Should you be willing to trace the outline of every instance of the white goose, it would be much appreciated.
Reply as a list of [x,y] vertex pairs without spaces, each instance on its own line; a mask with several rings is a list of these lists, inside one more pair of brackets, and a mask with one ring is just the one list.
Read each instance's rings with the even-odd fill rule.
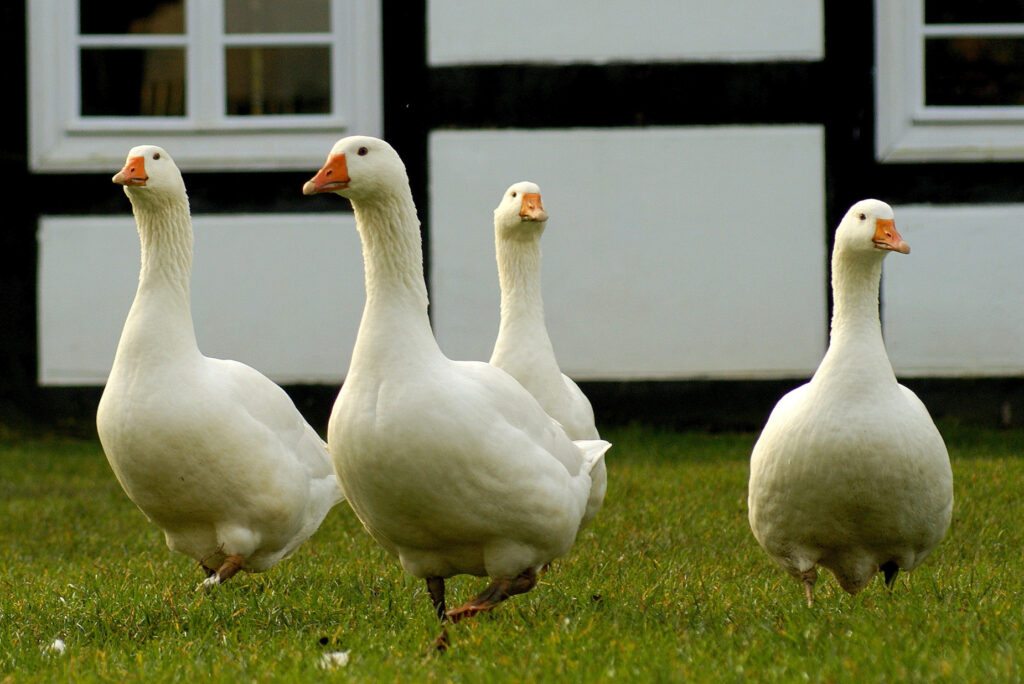
[[[501,293],[500,326],[490,362],[510,374],[534,396],[549,415],[558,421],[572,440],[600,439],[591,404],[575,382],[560,371],[546,326],[542,297],[540,240],[548,219],[538,186],[530,182],[518,182],[507,189],[494,213],[496,256]],[[604,498],[607,476],[603,460],[591,473],[593,484],[585,524],[595,516]]]
[[315,532],[331,507],[343,499],[325,444],[304,420],[284,390],[253,369],[238,362],[204,357],[198,349],[191,316],[190,291],[193,238],[188,200],[182,177],[172,158],[162,148],[147,145],[133,148],[123,169],[114,176],[132,203],[142,247],[139,284],[97,412],[98,433],[109,463],[129,498],[164,532],[168,547],[198,560],[209,575],[202,585],[208,589],[242,570],[257,572],[269,569]]
[[[520,384],[502,370],[481,362],[453,362],[442,354],[431,331],[423,270],[420,231],[404,165],[395,150],[381,139],[351,136],[335,143],[323,168],[302,188],[305,194],[334,192],[351,200],[362,244],[365,267],[366,302],[349,371],[329,419],[328,440],[335,467],[352,507],[370,534],[414,576],[425,579],[437,616],[457,620],[494,607],[498,603],[535,586],[538,568],[569,551],[581,526],[591,491],[591,473],[610,445],[600,440],[573,442]],[[465,605],[445,613],[443,579],[462,573],[492,577],[492,584]]]
[[953,499],[952,475],[946,447],[924,405],[913,392],[897,383],[883,344],[878,308],[879,287],[883,258],[891,251],[910,253],[895,227],[892,209],[880,200],[864,200],[851,207],[836,231],[832,263],[834,308],[829,349],[810,382],[786,394],[774,408],[752,452],[748,502],[750,526],[759,543],[784,570],[802,581],[808,605],[812,603],[817,564],[831,570],[844,590],[852,594],[862,590],[876,573],[883,572],[887,586],[891,586],[899,569],[912,571],[942,539],[950,521]]

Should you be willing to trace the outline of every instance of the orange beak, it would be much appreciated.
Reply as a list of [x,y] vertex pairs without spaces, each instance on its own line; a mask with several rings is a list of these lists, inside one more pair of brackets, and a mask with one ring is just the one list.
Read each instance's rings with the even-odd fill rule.
[[346,189],[351,179],[348,174],[345,154],[331,155],[325,164],[312,179],[306,182],[303,187],[303,195],[309,195],[330,192]]
[[519,214],[524,220],[543,221],[547,220],[548,216],[545,211],[542,204],[540,193],[524,193],[522,198],[521,209]]
[[887,250],[896,251],[905,254],[909,254],[910,248],[897,231],[895,227],[895,223],[893,219],[876,219],[876,231],[873,240],[876,248]]
[[112,182],[125,186],[145,186],[148,179],[145,169],[144,157],[139,156],[135,157],[130,157],[123,168],[112,178]]

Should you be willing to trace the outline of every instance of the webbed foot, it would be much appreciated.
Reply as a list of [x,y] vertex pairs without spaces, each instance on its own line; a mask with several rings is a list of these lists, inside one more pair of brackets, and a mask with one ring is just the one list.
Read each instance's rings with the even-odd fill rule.
[[515,595],[527,592],[537,584],[537,574],[535,568],[530,568],[512,579],[497,578],[483,591],[464,605],[447,612],[448,618],[455,622],[484,611],[491,610],[501,602]]

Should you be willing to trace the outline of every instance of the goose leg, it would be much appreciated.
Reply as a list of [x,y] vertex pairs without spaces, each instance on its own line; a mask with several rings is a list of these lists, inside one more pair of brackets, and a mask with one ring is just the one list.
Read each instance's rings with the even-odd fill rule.
[[888,561],[881,565],[879,569],[884,573],[884,580],[887,588],[891,589],[899,570],[898,564],[893,561]]
[[482,592],[462,606],[447,612],[448,617],[454,622],[474,615],[480,612],[492,609],[501,602],[517,594],[525,593],[534,587],[537,582],[537,574],[535,568],[530,568],[513,579],[496,579]]
[[[436,614],[443,626],[447,620],[445,604],[445,588],[444,579],[440,577],[431,577],[426,579],[428,591]],[[440,634],[436,637],[433,643],[433,649],[440,652],[446,651],[449,646],[449,636],[446,628],[442,627]]]
[[428,591],[435,611],[440,621],[443,622],[446,620],[445,595],[445,586],[444,579],[440,577],[430,577],[426,579]]
[[813,592],[817,576],[816,568],[813,567],[800,573],[800,578],[803,585],[806,599],[808,608],[809,607],[813,606]]
[[208,577],[201,583],[200,588],[204,589],[208,592],[215,586],[226,581],[235,575],[242,567],[244,560],[242,556],[235,554],[227,555],[219,569]]
[[216,570],[208,565],[209,559],[218,553],[223,549],[218,548],[217,551],[212,552],[210,555],[199,560],[199,564],[202,569],[205,573],[207,578],[215,574]]

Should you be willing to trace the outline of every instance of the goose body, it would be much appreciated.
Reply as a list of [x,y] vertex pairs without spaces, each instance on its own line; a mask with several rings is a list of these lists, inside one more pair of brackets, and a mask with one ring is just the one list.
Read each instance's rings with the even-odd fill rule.
[[599,436],[590,402],[574,382],[560,371],[546,326],[541,291],[541,259],[540,240],[548,219],[542,203],[539,186],[529,182],[519,182],[508,188],[494,214],[496,253],[501,291],[501,314],[499,330],[490,363],[506,371],[531,392],[545,410],[562,425],[571,439],[595,439]]
[[[599,439],[592,407],[588,399],[572,379],[561,372],[546,325],[542,298],[540,241],[549,217],[543,206],[540,188],[532,182],[518,182],[507,189],[494,213],[495,247],[501,294],[501,302],[499,331],[489,363],[507,372],[534,396],[548,414],[559,422],[571,440]],[[594,518],[604,498],[607,478],[605,464],[601,461],[591,474],[593,482],[586,522]]]
[[941,540],[950,522],[953,500],[952,476],[946,446],[925,407],[912,391],[897,383],[883,343],[878,312],[878,297],[882,260],[889,251],[910,252],[895,229],[891,207],[876,200],[865,200],[852,206],[837,229],[832,264],[834,307],[830,347],[810,382],[785,395],[773,410],[752,452],[748,500],[750,525],[759,543],[784,570],[802,581],[810,605],[817,564],[830,570],[846,592],[857,593],[881,570],[890,586],[898,570],[913,571]]
[[538,568],[569,550],[584,519],[592,486],[591,473],[609,445],[600,440],[573,442],[523,387],[504,371],[485,363],[453,361],[441,354],[429,324],[419,228],[405,170],[397,153],[386,142],[365,136],[340,139],[332,149],[325,165],[304,188],[304,193],[336,192],[352,201],[365,261],[366,302],[349,370],[329,421],[328,442],[336,471],[351,505],[369,533],[414,576],[426,579],[435,608],[444,620],[444,579],[461,573],[490,577],[494,580],[485,592],[446,616],[457,619],[488,609],[507,597],[533,588]]
[[282,389],[255,370],[239,362],[204,357],[197,346],[190,310],[192,227],[184,183],[171,157],[158,146],[133,147],[124,169],[115,176],[132,202],[143,248],[139,284],[97,412],[97,431],[112,469],[128,496],[164,532],[169,548],[196,559],[208,571],[207,588],[225,580],[240,569],[255,572],[268,570],[315,532],[331,507],[343,499],[325,444],[303,418]]

